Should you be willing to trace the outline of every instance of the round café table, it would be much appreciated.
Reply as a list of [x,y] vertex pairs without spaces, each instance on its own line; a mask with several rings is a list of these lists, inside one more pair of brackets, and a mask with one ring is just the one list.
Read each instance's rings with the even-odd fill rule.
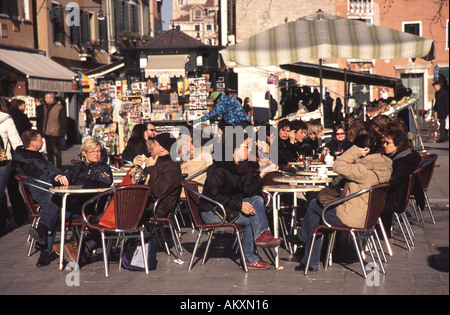
[[[279,238],[279,219],[278,212],[280,208],[280,193],[294,193],[294,206],[296,205],[297,193],[302,193],[314,191],[318,191],[322,190],[325,186],[313,185],[271,185],[269,186],[264,186],[262,189],[272,194],[273,220],[274,228],[273,233],[275,238]],[[275,247],[275,267],[279,270],[279,258],[278,251],[279,247]]]
[[284,183],[293,185],[302,184],[313,184],[311,185],[320,184],[327,184],[332,182],[334,180],[331,178],[326,178],[318,177],[316,173],[315,175],[317,176],[286,176],[276,177],[272,180],[277,183]]
[[[315,171],[296,171],[295,173],[296,175],[307,176],[317,176],[318,173],[317,170]],[[333,171],[328,170],[327,172],[327,176],[331,177],[335,177],[339,175]]]
[[62,186],[50,187],[49,190],[51,192],[62,195],[61,220],[61,232],[60,251],[60,255],[59,270],[62,271],[63,269],[64,243],[65,241],[65,233],[66,203],[68,195],[81,194],[94,194],[101,193],[114,188],[85,188],[80,185],[74,185],[72,186]]

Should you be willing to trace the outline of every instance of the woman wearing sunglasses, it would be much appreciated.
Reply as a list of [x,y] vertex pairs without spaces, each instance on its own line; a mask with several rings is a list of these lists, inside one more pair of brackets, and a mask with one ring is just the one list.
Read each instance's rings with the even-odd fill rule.
[[336,126],[333,139],[325,146],[329,149],[331,156],[332,154],[335,158],[343,153],[351,147],[351,145],[347,138],[345,129],[345,125],[341,124],[337,126]]

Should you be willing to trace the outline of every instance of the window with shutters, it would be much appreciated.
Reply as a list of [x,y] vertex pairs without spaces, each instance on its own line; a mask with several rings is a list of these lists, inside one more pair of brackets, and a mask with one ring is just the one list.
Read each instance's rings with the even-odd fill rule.
[[57,3],[52,3],[52,10],[53,14],[51,14],[51,20],[53,31],[53,42],[56,44],[64,44],[64,37],[65,33],[64,26],[64,20],[63,9],[62,5],[61,5]]

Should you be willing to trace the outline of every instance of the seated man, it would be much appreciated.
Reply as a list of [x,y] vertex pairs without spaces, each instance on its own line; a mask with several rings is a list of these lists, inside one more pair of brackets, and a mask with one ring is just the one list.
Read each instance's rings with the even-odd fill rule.
[[[42,137],[39,131],[33,130],[26,130],[22,136],[23,146],[17,148],[13,155],[13,159],[16,161],[19,174],[24,174],[52,184],[67,185],[82,185],[87,184],[91,186],[102,186],[109,187],[112,183],[112,173],[110,167],[100,161],[101,153],[101,143],[94,139],[89,139],[83,144],[81,148],[85,161],[75,164],[67,174],[64,174],[49,161],[46,158],[43,154],[39,152],[43,144]],[[61,200],[60,196],[47,193],[48,192],[31,187],[31,193],[33,198],[36,202],[44,204],[38,227],[30,229],[30,236],[36,239],[36,242],[42,246],[41,254],[37,263],[38,267],[48,265],[51,261],[51,256],[56,229],[59,218],[61,207]],[[75,209],[79,211],[82,205],[86,199],[78,198],[72,202],[69,199],[68,209]]]
[[152,157],[145,159],[140,156],[135,157],[133,161],[134,165],[142,166],[145,162],[144,176],[148,178],[148,184],[151,188],[150,203],[146,210],[152,211],[154,202],[164,194],[169,193],[167,197],[163,199],[156,210],[156,217],[167,217],[181,190],[182,175],[181,170],[180,163],[171,158],[171,147],[177,141],[168,133],[164,133],[155,137],[155,140],[152,146]]

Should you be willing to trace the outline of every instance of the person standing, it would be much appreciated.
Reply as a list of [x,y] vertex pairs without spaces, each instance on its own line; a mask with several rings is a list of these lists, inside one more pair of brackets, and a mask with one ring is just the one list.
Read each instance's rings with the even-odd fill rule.
[[20,137],[21,137],[24,131],[32,128],[32,125],[30,120],[26,114],[25,113],[25,102],[22,100],[16,99],[11,100],[11,105],[10,114],[13,120]]
[[0,211],[0,234],[7,227],[9,214],[7,205],[4,199],[5,190],[9,181],[11,169],[12,169],[12,150],[23,144],[18,133],[13,120],[8,113],[9,112],[6,100],[0,97],[0,148],[3,152],[3,157],[0,161],[0,204],[3,204]]
[[61,101],[57,101],[54,93],[47,93],[45,96],[44,119],[43,126],[43,132],[46,144],[48,160],[56,165],[57,168],[61,169],[62,165],[62,158],[60,142],[62,137],[65,136],[67,129],[67,121],[66,110]]
[[437,81],[433,83],[433,87],[435,90],[435,102],[434,109],[437,113],[437,117],[439,121],[439,126],[440,124],[439,131],[440,137],[437,143],[442,143],[449,140],[448,134],[445,128],[445,122],[449,115],[449,92],[445,89],[443,89],[440,82]]
[[219,92],[212,92],[211,97],[217,105],[215,107],[212,111],[205,115],[201,117],[201,122],[217,119],[219,116],[223,116],[223,119],[226,125],[235,127],[239,125],[244,128],[251,124],[251,120],[250,118],[239,101],[233,97],[222,94]]

